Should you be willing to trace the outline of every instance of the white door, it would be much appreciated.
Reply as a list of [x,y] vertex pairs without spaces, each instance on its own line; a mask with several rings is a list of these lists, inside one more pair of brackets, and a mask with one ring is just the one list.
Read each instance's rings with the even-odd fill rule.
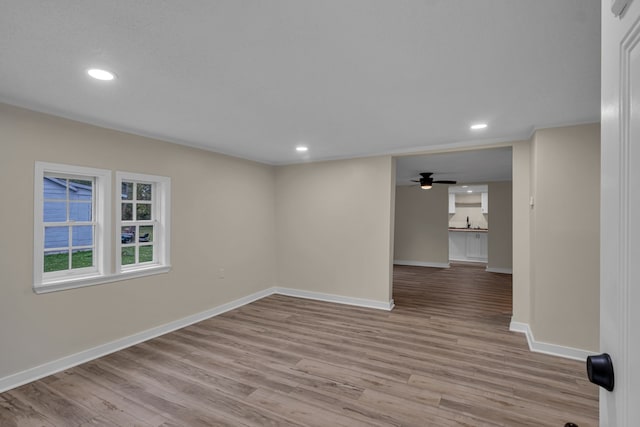
[[601,286],[600,319],[601,351],[610,354],[613,362],[616,388],[611,393],[601,389],[600,400],[600,426],[640,426],[640,0],[628,1],[625,12],[617,18],[612,12],[612,6],[620,6],[625,1],[617,0],[602,0],[602,73],[601,140],[602,146],[601,197]]

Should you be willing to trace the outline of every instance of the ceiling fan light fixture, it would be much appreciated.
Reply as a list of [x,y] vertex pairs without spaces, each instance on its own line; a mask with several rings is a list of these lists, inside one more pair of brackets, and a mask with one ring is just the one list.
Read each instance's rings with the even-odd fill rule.
[[434,180],[431,172],[424,172],[419,174],[422,177],[417,180],[410,180],[413,182],[419,182],[421,189],[427,190],[432,188],[433,183],[442,184],[456,184],[456,181],[446,180]]
[[426,190],[431,189],[433,184],[433,179],[429,177],[424,177],[420,179],[420,183],[421,189]]

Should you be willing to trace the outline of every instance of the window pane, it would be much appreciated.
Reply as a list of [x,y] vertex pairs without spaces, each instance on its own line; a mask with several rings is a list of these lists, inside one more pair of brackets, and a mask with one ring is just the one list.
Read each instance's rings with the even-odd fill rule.
[[131,182],[122,182],[121,197],[122,200],[132,200],[133,198],[133,185],[135,185]]
[[139,220],[151,220],[151,205],[149,204],[144,204],[138,203],[136,207],[136,219]]
[[75,221],[92,221],[92,204],[85,202],[69,202],[69,219]]
[[121,251],[121,265],[125,265],[134,264],[135,262],[135,247],[124,247]]
[[66,215],[66,201],[52,202],[45,201],[43,208],[43,218],[44,222],[64,222],[67,220]]
[[140,246],[139,249],[139,261],[140,263],[145,262],[149,262],[153,261],[153,246]]
[[133,220],[133,204],[131,203],[123,203],[122,206],[122,213],[121,213],[123,222],[129,220],[127,221]]
[[152,198],[152,185],[150,184],[143,184],[138,183],[136,186],[137,200],[141,200],[150,201]]
[[45,227],[44,239],[45,241],[44,248],[61,248],[69,246],[69,229],[68,225],[63,227]]
[[69,266],[68,252],[44,252],[44,266],[43,271],[46,272],[59,271],[64,270],[68,270]]
[[72,246],[93,246],[93,226],[72,226]]
[[134,226],[128,226],[124,227],[121,227],[121,243],[123,244],[127,244],[134,243],[135,237],[135,231],[136,227]]
[[89,249],[90,250],[76,250],[72,252],[72,269],[89,267],[93,266],[93,250]]
[[154,226],[140,226],[139,229],[139,242],[152,242],[153,240],[153,230]]
[[70,200],[81,200],[88,201],[92,200],[92,191],[93,193],[92,181],[76,179],[70,180],[69,197]]
[[67,180],[58,178],[50,177],[43,177],[43,184],[44,200],[66,200],[67,196],[66,192],[67,186]]

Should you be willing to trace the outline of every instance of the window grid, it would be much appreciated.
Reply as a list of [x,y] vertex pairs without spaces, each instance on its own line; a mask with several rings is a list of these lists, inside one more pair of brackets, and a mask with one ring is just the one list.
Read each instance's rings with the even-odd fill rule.
[[[38,294],[95,285],[151,275],[170,272],[170,205],[171,179],[167,177],[115,171],[116,195],[112,190],[112,170],[36,161],[34,169],[33,290]],[[122,245],[132,251],[132,264],[122,267],[121,262]],[[45,269],[45,254],[57,252],[58,258],[54,267]],[[122,181],[130,185],[131,195],[123,197],[120,193]],[[130,217],[122,218],[122,203],[130,202]],[[125,231],[131,231],[129,241],[122,243],[123,227],[128,227]],[[115,269],[111,262],[113,255],[117,255],[115,259]],[[115,223],[110,220],[115,213]],[[83,185],[85,191],[78,191]]]
[[[49,192],[51,197],[47,197],[47,187],[43,184],[43,226],[42,230],[45,237],[43,256],[43,272],[46,277],[53,277],[67,274],[71,270],[95,271],[96,267],[95,252],[95,231],[96,223],[94,219],[95,205],[95,178],[90,176],[55,174],[45,173],[43,179],[64,188],[64,198],[57,197],[54,191]],[[47,237],[53,235],[46,230],[54,232],[62,228],[62,232],[57,234],[62,236],[67,245],[53,246],[47,246]],[[76,219],[79,213],[72,215],[72,209],[73,205],[88,205],[88,220]],[[90,188],[88,199],[71,199],[71,190],[79,187]],[[53,205],[64,203],[64,219],[56,221],[47,221],[48,216],[55,216]],[[83,237],[77,238],[73,231],[80,231],[90,226],[90,233],[85,232]],[[66,269],[63,263],[55,261],[56,255],[66,255]],[[83,253],[90,251],[90,265],[86,260]],[[77,239],[81,242],[87,239],[87,233],[90,244],[76,244]]]
[[109,217],[111,210],[111,199],[104,196],[111,195],[111,171],[88,167],[35,161],[34,171],[33,288],[36,293],[41,293],[95,284],[105,278],[111,264],[110,251],[110,229]]
[[155,203],[156,199],[156,187],[155,183],[127,179],[122,181],[121,200],[120,217],[121,221],[120,234],[121,249],[119,254],[121,267],[124,269],[153,264],[157,263],[157,255],[155,233],[157,226]]

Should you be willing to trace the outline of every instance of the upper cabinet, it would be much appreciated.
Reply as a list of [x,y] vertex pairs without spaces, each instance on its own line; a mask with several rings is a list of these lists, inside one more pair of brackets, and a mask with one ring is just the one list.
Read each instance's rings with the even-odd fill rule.
[[481,212],[484,214],[488,214],[488,192],[485,192],[481,193]]
[[471,184],[465,185],[448,186],[448,200],[449,228],[473,228],[488,229],[488,195],[489,189],[487,184]]
[[[448,204],[448,214],[456,214],[456,193],[450,191],[449,195]],[[482,192],[480,200],[481,213],[488,214],[488,192]],[[463,204],[467,204],[472,205],[473,203],[469,203],[469,199],[472,199],[472,197],[464,197],[468,195],[463,193],[463,196],[460,198],[464,198]]]

